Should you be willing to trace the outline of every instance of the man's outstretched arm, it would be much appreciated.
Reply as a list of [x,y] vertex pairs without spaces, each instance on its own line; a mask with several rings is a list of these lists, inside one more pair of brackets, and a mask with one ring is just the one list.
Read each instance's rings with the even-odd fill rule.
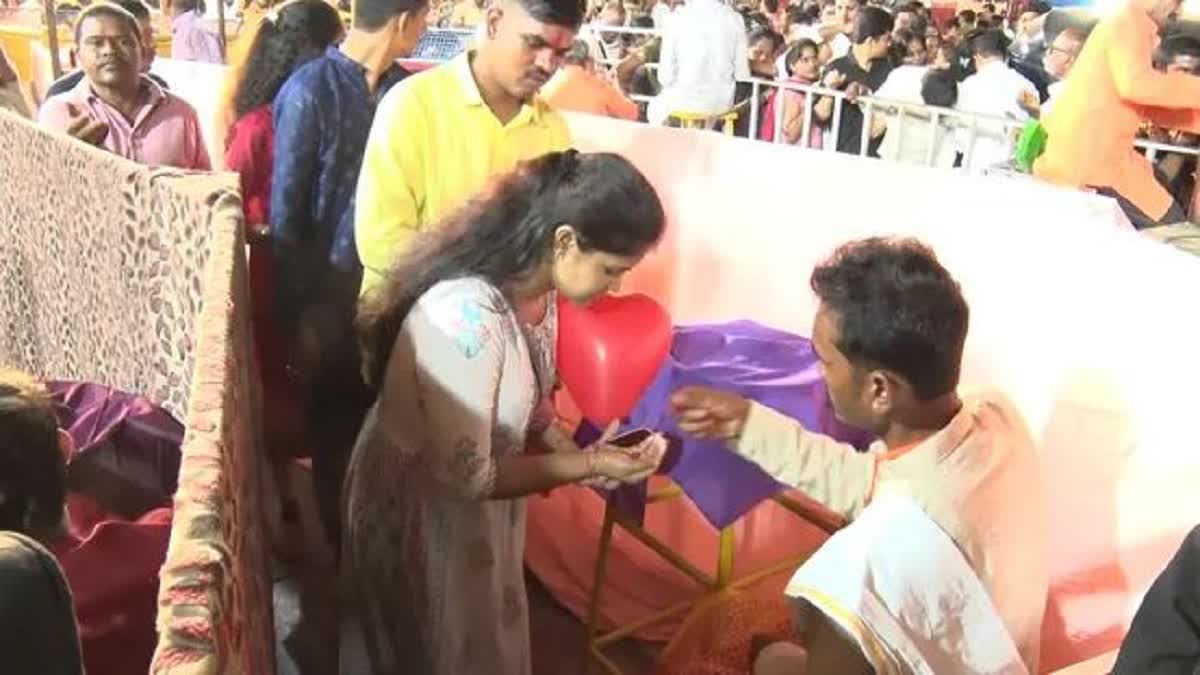
[[809,431],[799,422],[779,412],[731,393],[704,387],[684,387],[672,396],[671,403],[682,432],[698,437],[725,441],[731,450],[753,462],[778,481],[795,488],[844,518],[852,519],[863,509],[872,489],[876,468],[875,455],[857,452],[853,446],[839,442],[825,435]]

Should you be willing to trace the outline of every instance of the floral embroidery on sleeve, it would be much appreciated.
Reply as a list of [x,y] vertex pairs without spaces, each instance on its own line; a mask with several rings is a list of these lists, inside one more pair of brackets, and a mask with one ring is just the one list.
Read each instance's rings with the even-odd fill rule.
[[465,298],[459,301],[459,310],[457,314],[452,320],[452,327],[454,331],[454,338],[460,352],[468,359],[474,358],[480,354],[492,338],[489,328],[484,322],[483,309],[477,299]]
[[491,493],[495,479],[495,466],[489,457],[481,453],[478,441],[468,436],[461,436],[455,443],[452,450],[445,460],[447,477],[458,484],[465,494],[475,498],[485,497]]

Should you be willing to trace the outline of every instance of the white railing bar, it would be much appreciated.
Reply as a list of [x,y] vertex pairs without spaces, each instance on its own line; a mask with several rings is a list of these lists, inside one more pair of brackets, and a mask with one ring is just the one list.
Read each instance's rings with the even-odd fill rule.
[[[593,61],[598,64],[610,67],[619,66],[625,59],[609,58],[594,58]],[[642,65],[650,69],[657,69],[660,65],[656,62],[644,62]]]
[[808,148],[812,147],[810,142],[815,102],[813,96],[807,94],[804,98],[804,106],[802,126],[801,131],[803,142],[803,147]]
[[781,138],[782,132],[784,101],[784,92],[780,90],[776,90],[773,94],[773,115],[774,119],[773,134],[770,142],[778,144]]
[[[1024,122],[1003,117],[967,112],[951,108],[945,108],[871,96],[859,96],[855,101],[892,111],[906,108],[911,112],[926,113],[935,109],[941,112],[944,116],[969,119],[976,118],[980,121],[1001,124],[1016,128],[1023,126]],[[847,97],[844,91],[831,89],[815,85],[806,85],[793,82],[769,80],[751,77],[737,82],[752,83],[757,82],[763,86],[790,90],[818,96],[827,96],[843,100]]]
[[748,137],[753,139],[757,138],[759,111],[759,84],[755,82],[751,85],[750,108],[750,116]]
[[1147,139],[1136,140],[1134,146],[1145,149],[1149,152],[1167,152],[1200,156],[1200,147],[1194,147],[1180,146],[1153,141]]
[[832,126],[830,135],[831,141],[825,151],[836,152],[838,148],[838,140],[840,136],[840,131],[841,115],[844,99],[844,97],[833,97],[834,103],[832,114]]
[[872,102],[868,99],[865,104],[862,114],[863,120],[860,135],[860,146],[859,155],[865,157],[869,155],[869,146],[872,139],[872,115],[874,110]]
[[978,119],[972,118],[970,123],[968,141],[962,157],[961,166],[965,168],[970,167],[973,154],[978,136]]
[[[926,166],[934,166],[936,159],[936,152],[940,140],[939,136],[941,131],[941,112],[937,109],[933,109],[931,112],[930,124],[933,132],[933,142],[928,144],[926,155]],[[901,145],[903,141],[903,136],[901,133],[900,141]]]

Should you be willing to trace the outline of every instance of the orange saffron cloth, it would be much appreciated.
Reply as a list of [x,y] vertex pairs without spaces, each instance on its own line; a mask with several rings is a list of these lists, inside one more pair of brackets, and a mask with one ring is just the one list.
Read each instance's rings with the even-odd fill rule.
[[1110,188],[1133,203],[1148,216],[1161,220],[1172,204],[1172,196],[1156,181],[1149,161],[1132,147],[1142,123],[1148,121],[1158,126],[1200,133],[1200,76],[1160,73],[1153,68],[1152,55],[1159,42],[1158,26],[1149,15],[1150,0],[1129,0],[1124,6],[1100,21],[1091,33],[1052,110],[1042,122],[1048,134],[1045,152],[1034,165],[1034,175],[1053,183],[1078,188]]

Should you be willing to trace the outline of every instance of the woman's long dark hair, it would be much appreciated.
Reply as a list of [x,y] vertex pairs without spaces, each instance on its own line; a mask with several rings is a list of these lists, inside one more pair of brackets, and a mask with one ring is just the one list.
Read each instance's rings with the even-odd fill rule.
[[261,106],[271,103],[287,78],[301,65],[321,54],[342,35],[343,25],[336,9],[322,0],[294,0],[281,7],[275,15],[269,13],[262,21],[241,63],[233,95],[233,112],[236,119]]
[[480,195],[446,219],[424,238],[391,270],[380,287],[360,300],[357,322],[366,380],[372,388],[380,388],[394,343],[411,308],[424,293],[441,281],[477,276],[497,287],[528,276],[550,257],[554,233],[561,224],[573,227],[581,249],[628,256],[641,255],[660,239],[666,218],[658,195],[646,178],[626,158],[610,153],[580,154],[570,149],[523,163],[513,172],[493,182]]

